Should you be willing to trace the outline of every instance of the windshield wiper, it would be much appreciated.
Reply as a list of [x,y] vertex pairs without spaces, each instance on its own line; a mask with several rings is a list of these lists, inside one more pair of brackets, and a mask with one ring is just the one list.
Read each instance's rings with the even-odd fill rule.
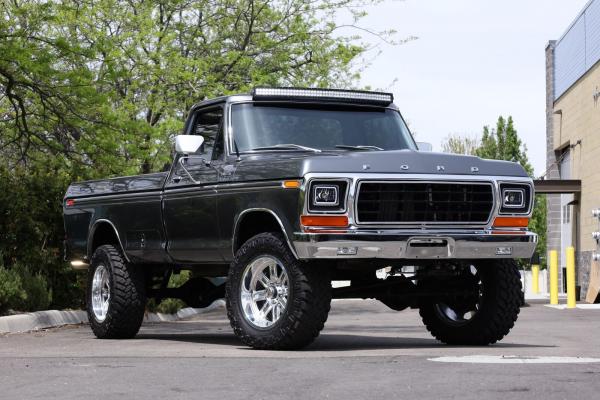
[[315,152],[321,152],[321,150],[319,149],[314,148],[300,145],[296,144],[277,144],[277,145],[257,147],[256,148],[252,148],[251,151],[270,150],[299,150]]
[[335,148],[354,150],[363,150],[361,151],[372,150],[382,151],[385,149],[376,146],[362,145],[336,145]]

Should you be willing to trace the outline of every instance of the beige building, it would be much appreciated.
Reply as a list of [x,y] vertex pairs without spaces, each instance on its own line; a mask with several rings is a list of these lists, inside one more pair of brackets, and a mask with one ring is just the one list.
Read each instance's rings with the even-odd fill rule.
[[564,248],[571,245],[575,246],[578,283],[585,297],[589,279],[589,274],[593,255],[598,249],[596,240],[592,237],[592,233],[599,230],[599,220],[592,215],[592,210],[600,207],[600,0],[591,0],[558,41],[551,41],[546,48],[547,102],[547,167],[546,180],[568,180],[556,194],[548,195],[548,249],[560,250],[560,266],[565,267]]

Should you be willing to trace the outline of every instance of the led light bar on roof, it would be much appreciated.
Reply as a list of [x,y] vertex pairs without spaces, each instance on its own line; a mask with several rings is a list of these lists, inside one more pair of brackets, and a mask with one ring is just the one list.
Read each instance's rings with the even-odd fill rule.
[[362,104],[390,105],[393,101],[393,95],[389,93],[332,89],[302,88],[270,88],[260,87],[253,89],[252,94],[253,98],[257,100],[273,100],[292,99],[315,100],[327,101],[348,102]]

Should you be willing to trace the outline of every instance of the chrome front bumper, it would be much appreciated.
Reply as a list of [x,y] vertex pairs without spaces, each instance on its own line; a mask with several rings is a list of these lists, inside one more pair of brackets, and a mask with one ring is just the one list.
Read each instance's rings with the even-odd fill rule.
[[416,231],[412,232],[368,231],[362,231],[339,233],[297,233],[293,235],[293,243],[298,259],[370,259],[374,258],[389,259],[461,259],[530,258],[535,250],[537,239],[537,234],[529,232],[494,234],[489,229],[469,232],[442,232]]

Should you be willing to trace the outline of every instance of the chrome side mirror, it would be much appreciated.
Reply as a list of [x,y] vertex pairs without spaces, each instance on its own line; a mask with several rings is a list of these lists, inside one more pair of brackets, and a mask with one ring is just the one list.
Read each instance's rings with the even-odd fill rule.
[[423,142],[415,142],[417,143],[417,147],[419,151],[430,152],[433,150],[433,147],[431,143]]
[[204,138],[199,135],[177,135],[175,138],[175,149],[178,154],[191,154],[196,152],[204,142]]

